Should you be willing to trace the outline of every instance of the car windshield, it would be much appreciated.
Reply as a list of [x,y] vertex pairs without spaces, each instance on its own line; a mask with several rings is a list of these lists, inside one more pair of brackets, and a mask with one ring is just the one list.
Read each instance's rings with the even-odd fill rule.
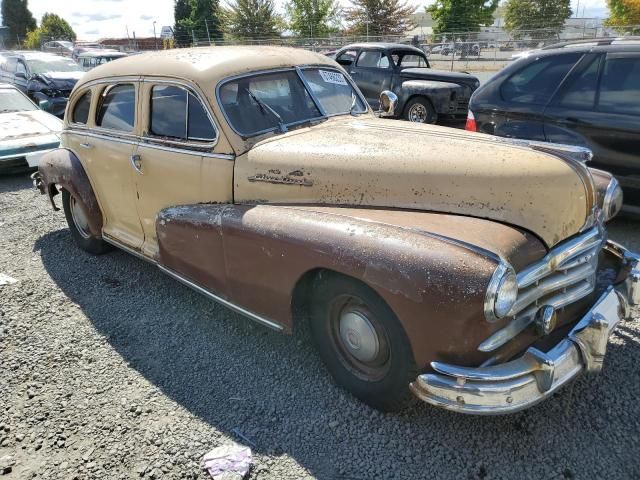
[[72,60],[60,57],[60,58],[37,58],[26,59],[32,74],[44,74],[50,72],[70,72],[83,71],[81,67]]
[[[358,114],[367,112],[366,105],[343,74],[337,70],[329,68],[306,68],[301,70],[304,83],[296,70],[288,70],[250,75],[228,81],[220,86],[218,93],[220,103],[231,125],[237,133],[246,137],[275,130],[285,131],[289,126],[299,124],[333,115],[344,114]],[[317,105],[309,91],[307,85],[317,101]]]
[[5,88],[0,90],[0,113],[17,112],[22,111],[35,110],[38,108],[31,101],[22,94],[14,89]]

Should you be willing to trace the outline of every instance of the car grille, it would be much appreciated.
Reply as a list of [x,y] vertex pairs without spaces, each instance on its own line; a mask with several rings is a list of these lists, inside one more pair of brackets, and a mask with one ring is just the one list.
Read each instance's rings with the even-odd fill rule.
[[478,350],[487,352],[495,350],[509,341],[535,321],[538,312],[542,307],[550,306],[558,310],[590,294],[595,288],[599,254],[605,242],[605,234],[603,228],[598,225],[580,235],[562,243],[548,252],[544,258],[528,266],[517,274],[518,292],[517,299],[509,314],[512,318],[511,322],[481,343]]

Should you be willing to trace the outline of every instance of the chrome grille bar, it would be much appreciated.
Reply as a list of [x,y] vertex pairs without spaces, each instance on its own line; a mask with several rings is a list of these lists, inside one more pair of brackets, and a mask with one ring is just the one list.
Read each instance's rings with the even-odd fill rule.
[[562,308],[590,294],[595,288],[599,253],[605,242],[603,231],[600,225],[596,226],[579,236],[567,241],[548,252],[545,257],[527,267],[517,274],[518,290],[518,297],[509,314],[513,318],[506,326],[495,332],[480,344],[478,350],[485,352],[490,352],[504,345],[535,321],[539,309],[544,306],[550,306],[557,310]]

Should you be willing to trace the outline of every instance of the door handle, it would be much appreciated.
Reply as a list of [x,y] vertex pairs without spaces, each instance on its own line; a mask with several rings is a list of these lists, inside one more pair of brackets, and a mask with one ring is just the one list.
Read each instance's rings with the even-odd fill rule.
[[352,75],[357,75],[360,73],[356,71],[352,71],[348,73],[350,73],[350,75],[354,76]]
[[92,145],[88,143],[80,143],[80,145],[82,148],[89,149],[93,148],[93,145]]
[[141,171],[142,165],[142,160],[140,155],[138,154],[134,154],[130,156],[130,160],[131,164],[136,171],[138,173],[142,175],[144,173]]

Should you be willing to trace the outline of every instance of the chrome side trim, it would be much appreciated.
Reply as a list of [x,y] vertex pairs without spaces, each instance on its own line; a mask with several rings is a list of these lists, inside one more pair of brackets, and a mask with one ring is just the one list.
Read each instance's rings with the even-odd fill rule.
[[157,265],[157,262],[153,259],[145,256],[140,252],[103,233],[101,238],[106,242],[138,258],[154,265]]
[[179,148],[166,146],[154,143],[148,143],[141,141],[138,146],[142,147],[182,154],[187,154],[197,156],[212,158],[217,158],[231,161],[235,161],[235,155],[227,154],[212,153],[208,152],[193,150],[181,149]]
[[201,294],[250,319],[267,326],[278,331],[283,331],[283,326],[277,323],[267,319],[233,303],[220,297],[200,286],[183,277],[174,271],[162,265],[158,264],[159,269],[171,277]]

